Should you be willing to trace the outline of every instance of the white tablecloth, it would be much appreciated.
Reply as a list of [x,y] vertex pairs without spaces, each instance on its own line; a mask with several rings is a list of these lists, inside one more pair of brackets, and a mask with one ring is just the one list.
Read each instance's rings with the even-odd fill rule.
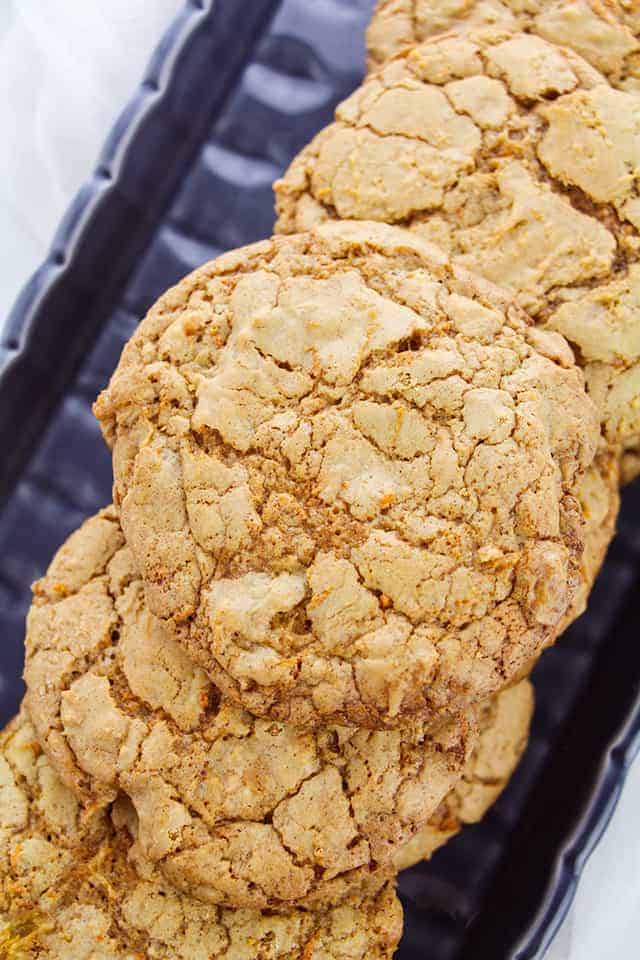
[[[66,206],[92,167],[103,140],[124,102],[136,85],[161,30],[181,4],[178,0],[0,0],[0,323],[25,280],[42,259]],[[586,868],[573,908],[547,956],[549,960],[636,960],[640,954],[640,764],[635,764],[609,830]]]

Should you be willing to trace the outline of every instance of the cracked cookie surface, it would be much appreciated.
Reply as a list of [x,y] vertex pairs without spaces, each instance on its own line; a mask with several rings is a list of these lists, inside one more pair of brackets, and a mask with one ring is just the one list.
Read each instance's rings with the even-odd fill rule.
[[372,76],[337,109],[335,122],[321,131],[276,184],[279,233],[295,232],[334,218],[353,218],[403,224],[446,250],[453,261],[512,291],[539,326],[556,330],[568,338],[584,371],[590,393],[598,409],[606,444],[623,447],[623,480],[632,478],[640,467],[640,325],[637,320],[640,285],[640,95],[614,89],[578,55],[535,36],[487,31],[437,37],[401,54]]
[[262,908],[288,903],[337,901],[355,886],[390,874],[394,852],[422,826],[460,776],[477,737],[474,718],[461,717],[431,734],[419,720],[399,730],[369,731],[334,725],[307,730],[251,716],[235,704],[222,700],[203,671],[192,662],[166,626],[146,611],[143,588],[111,507],[85,523],[60,550],[43,580],[37,582],[27,630],[25,675],[28,706],[41,743],[66,783],[88,802],[110,803],[120,789],[132,799],[139,821],[138,840],[143,853],[180,889],[208,902]]
[[[320,911],[293,909],[283,913],[225,909],[196,901],[172,889],[150,865],[138,859],[138,871],[131,864],[132,845],[124,829],[116,830],[107,811],[83,815],[73,794],[60,782],[40,750],[33,727],[23,712],[0,735],[0,956],[19,960],[207,960],[390,960],[402,932],[402,910],[390,882],[373,894],[354,893],[338,906]],[[119,800],[119,821],[126,820]]]
[[577,494],[585,520],[584,537],[584,550],[581,562],[581,573],[579,586],[571,606],[561,626],[561,633],[586,610],[590,594],[615,533],[620,504],[620,466],[616,455],[609,451],[600,451],[578,485]]
[[561,46],[566,44],[607,77],[614,87],[634,91],[640,89],[640,7],[636,0],[627,3],[616,0],[518,0],[380,0],[367,31],[367,42],[370,68],[375,69],[401,50],[438,34],[450,32],[462,33],[485,27],[530,33]]
[[223,257],[197,271],[159,300],[129,343],[109,386],[95,405],[115,460],[115,488],[123,529],[145,584],[148,605],[155,614],[178,624],[184,644],[224,693],[254,713],[304,726],[332,720],[373,728],[400,725],[412,714],[431,720],[480,700],[506,685],[553,639],[577,588],[583,529],[575,488],[593,459],[598,433],[596,414],[566,341],[554,332],[537,330],[503,293],[455,266],[418,236],[379,224],[333,222],[298,237],[278,237]]
[[480,734],[478,742],[466,766],[462,777],[446,797],[424,828],[399,850],[394,860],[397,871],[407,869],[421,861],[426,860],[465,826],[479,822],[505,789],[526,747],[534,705],[534,692],[530,681],[521,681],[512,687],[500,692],[484,705],[479,717]]

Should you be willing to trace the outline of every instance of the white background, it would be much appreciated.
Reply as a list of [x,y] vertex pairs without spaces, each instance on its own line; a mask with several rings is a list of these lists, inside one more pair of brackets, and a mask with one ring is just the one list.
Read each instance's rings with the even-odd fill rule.
[[[90,171],[104,139],[118,113],[139,80],[148,59],[165,25],[179,8],[179,0],[0,0],[0,325],[21,286],[43,258],[56,227],[71,198]],[[636,960],[640,953],[640,763],[635,763],[609,831],[591,859],[581,881],[575,905],[548,954],[548,960]]]

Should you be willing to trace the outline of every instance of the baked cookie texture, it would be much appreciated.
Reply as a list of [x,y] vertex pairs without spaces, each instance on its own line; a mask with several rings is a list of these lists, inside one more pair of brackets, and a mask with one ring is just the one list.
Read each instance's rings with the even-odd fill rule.
[[599,411],[606,443],[623,448],[623,480],[637,474],[640,431],[640,326],[637,322],[640,284],[640,95],[613,89],[596,70],[576,54],[530,34],[510,34],[494,29],[435,37],[399,55],[369,79],[337,109],[335,122],[319,133],[276,184],[279,233],[308,229],[328,219],[351,218],[402,224],[445,249],[454,262],[512,291],[541,328],[557,330],[569,340],[585,372],[588,388]]
[[380,0],[367,31],[367,43],[370,68],[375,69],[404,48],[445,32],[463,33],[474,29],[488,27],[529,33],[561,46],[567,45],[605,75],[614,87],[634,91],[640,89],[640,7],[637,1],[595,0]]
[[561,626],[561,633],[586,610],[591,591],[615,533],[620,504],[620,472],[618,458],[612,451],[602,450],[597,454],[593,464],[589,468],[578,484],[577,494],[585,520],[584,541],[585,545],[582,557],[580,583],[572,604]]
[[[9,960],[154,960],[363,960],[370,957],[381,960],[392,957],[402,932],[402,911],[390,882],[374,894],[354,893],[338,906],[315,912],[296,909],[283,913],[224,909],[193,900],[167,885],[154,868],[137,857],[137,871],[132,864],[131,842],[123,828],[117,832],[107,811],[82,813],[73,794],[61,783],[38,747],[34,730],[24,712],[0,736],[0,956]],[[119,812],[120,822],[131,818]]]
[[225,694],[254,714],[305,725],[338,721],[371,728],[400,725],[413,715],[430,721],[484,698],[504,686],[554,638],[577,590],[584,532],[576,488],[593,458],[598,436],[597,416],[564,337],[533,327],[506,294],[467,273],[418,236],[380,224],[329,222],[304,235],[275,238],[224,256],[192,274],[158,301],[134,335],[96,409],[114,456],[115,492],[123,529],[146,588],[150,611],[178,625],[183,644]]
[[530,725],[534,707],[534,692],[531,683],[525,680],[499,693],[483,705],[479,719],[480,737],[461,778],[422,830],[399,850],[394,861],[397,871],[404,870],[429,857],[465,826],[479,822],[498,798],[507,785],[527,745]]
[[477,740],[475,718],[463,716],[432,733],[418,720],[398,730],[376,731],[334,726],[307,730],[251,716],[236,705],[222,700],[204,672],[192,662],[166,626],[147,612],[142,586],[112,507],[86,522],[59,551],[44,579],[37,583],[27,628],[25,676],[29,711],[42,744],[63,779],[86,802],[111,802],[121,790],[132,799],[139,821],[137,836],[142,852],[175,886],[204,901],[232,906],[266,908],[288,903],[338,901],[357,885],[390,875],[395,851],[421,827],[458,780]]

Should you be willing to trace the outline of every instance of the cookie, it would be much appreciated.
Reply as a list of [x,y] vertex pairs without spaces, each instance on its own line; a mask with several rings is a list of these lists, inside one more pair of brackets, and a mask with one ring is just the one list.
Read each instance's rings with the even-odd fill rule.
[[567,45],[605,75],[613,86],[633,91],[640,89],[640,8],[636,2],[628,4],[613,0],[529,0],[524,4],[518,0],[380,0],[367,32],[367,42],[370,69],[375,69],[404,48],[445,32],[463,33],[473,29],[491,27],[512,32],[516,30],[532,34],[559,45]]
[[374,894],[355,893],[338,906],[315,912],[296,909],[283,913],[224,909],[195,901],[171,888],[153,868],[138,859],[138,872],[131,866],[130,841],[123,829],[116,831],[107,810],[83,820],[74,795],[62,784],[38,749],[34,731],[24,712],[0,736],[0,956],[19,960],[131,960],[289,960],[387,960],[392,957],[402,932],[402,911],[390,882]]
[[188,650],[227,696],[242,703],[251,713],[301,725],[338,722],[373,728],[399,725],[412,715],[430,721],[496,693],[553,639],[577,588],[583,534],[576,485],[593,458],[598,432],[597,417],[565,339],[552,332],[535,330],[504,293],[463,271],[418,237],[380,224],[335,222],[300,236],[275,238],[222,257],[197,271],[160,299],[137,330],[96,410],[113,450],[116,495],[125,535],[146,586],[150,611],[179,625]]
[[620,484],[620,466],[617,457],[611,452],[601,451],[579,483],[577,493],[585,519],[585,548],[582,556],[580,585],[561,627],[561,633],[587,608],[590,593],[615,533],[620,504],[619,488]]
[[431,857],[433,853],[461,830],[463,826],[478,823],[498,798],[507,785],[526,747],[534,704],[534,692],[530,681],[522,681],[498,694],[484,705],[480,718],[480,737],[462,777],[423,829],[398,851],[394,861],[397,871],[403,870]]
[[578,55],[530,34],[505,35],[483,31],[437,37],[400,55],[372,77],[336,110],[336,122],[324,129],[296,159],[276,188],[279,232],[302,230],[338,217],[401,223],[446,250],[454,262],[512,291],[539,326],[561,332],[572,345],[584,369],[589,391],[599,411],[605,442],[625,450],[624,479],[636,474],[640,436],[640,325],[636,323],[640,293],[640,95],[615,90]]
[[138,840],[144,854],[180,889],[208,902],[245,907],[266,908],[288,903],[337,901],[358,883],[391,873],[394,852],[423,825],[461,775],[477,736],[473,718],[462,717],[431,734],[419,720],[397,730],[373,731],[334,726],[305,730],[252,716],[233,703],[222,700],[204,672],[192,662],[166,626],[147,613],[143,588],[112,508],[86,522],[57,554],[45,578],[35,585],[34,603],[28,618],[25,675],[28,707],[41,742],[65,782],[87,801],[111,802],[120,789],[131,798],[139,819]]
[[95,808],[83,808],[73,794],[61,784],[39,747],[34,730],[24,713],[0,732],[0,904],[0,917],[8,910],[9,900],[19,912],[38,903],[47,904],[74,865],[74,850],[82,846],[93,851],[97,850],[108,832],[103,813]]

